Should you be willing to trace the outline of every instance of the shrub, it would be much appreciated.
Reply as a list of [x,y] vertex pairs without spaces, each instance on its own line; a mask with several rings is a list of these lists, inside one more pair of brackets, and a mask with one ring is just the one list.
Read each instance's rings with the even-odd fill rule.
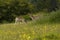
[[27,15],[24,16],[24,17],[26,21],[31,21],[32,19]]
[[59,10],[55,12],[52,12],[50,15],[50,22],[60,22],[60,10]]

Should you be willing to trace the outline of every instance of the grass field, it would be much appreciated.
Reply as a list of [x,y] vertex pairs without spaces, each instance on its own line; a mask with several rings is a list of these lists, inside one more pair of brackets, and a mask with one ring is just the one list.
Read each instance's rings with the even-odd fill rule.
[[42,15],[38,17],[40,17],[39,20],[33,21],[26,23],[21,23],[23,24],[15,23],[17,24],[13,23],[8,23],[10,24],[6,23],[8,24],[4,23],[6,24],[0,24],[0,40],[60,40],[60,11],[56,11],[58,12],[53,12],[49,14],[44,14],[46,13],[39,14]]
[[33,24],[32,26],[32,23],[28,23],[26,25],[25,23],[21,24],[16,24],[12,23],[10,24],[1,24],[0,27],[0,40],[60,40],[60,24],[57,23],[53,24],[47,24],[49,23],[43,24]]

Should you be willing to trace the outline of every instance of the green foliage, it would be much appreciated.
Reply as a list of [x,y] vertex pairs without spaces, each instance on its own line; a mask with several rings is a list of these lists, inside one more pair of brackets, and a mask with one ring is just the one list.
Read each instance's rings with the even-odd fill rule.
[[24,16],[24,17],[26,21],[31,21],[32,19],[27,15]]
[[55,12],[53,12],[51,13],[50,20],[52,22],[60,22],[60,10],[59,10]]
[[[36,13],[41,11],[44,10],[47,12],[55,11],[59,9],[60,7],[59,3],[60,5],[60,1],[58,0],[0,0],[0,18],[2,21],[5,20],[9,21],[10,22],[14,21],[14,19],[16,16],[25,15],[29,13]],[[3,18],[4,18],[5,19],[3,19]],[[9,19],[10,20],[8,20],[8,19]]]
[[[4,5],[0,5],[0,9],[1,9],[0,13],[1,17],[0,18],[2,21],[5,20],[9,22],[15,21],[14,20],[14,19],[16,16],[25,15],[30,12],[30,10],[28,6],[28,3],[22,2],[24,3],[20,3],[18,0],[14,0],[13,2],[12,0],[10,4],[5,3]],[[5,1],[4,0],[4,2],[5,2]],[[15,15],[15,16],[14,17],[14,15]],[[3,20],[3,18],[4,18],[4,19]]]

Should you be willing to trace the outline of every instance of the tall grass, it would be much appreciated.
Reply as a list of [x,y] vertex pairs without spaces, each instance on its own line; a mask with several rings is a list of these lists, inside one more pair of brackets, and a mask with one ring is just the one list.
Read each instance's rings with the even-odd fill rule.
[[37,24],[33,25],[29,23],[25,24],[26,23],[20,24],[16,24],[12,23],[10,24],[1,24],[0,27],[0,40],[60,40],[60,31],[59,33],[60,27],[59,28],[60,24],[41,24],[35,25]]
[[35,22],[37,25],[39,23],[40,24],[51,23],[60,23],[60,10],[59,10],[55,12],[54,11],[50,13],[43,13],[43,15],[41,19],[40,17],[38,21],[37,19]]

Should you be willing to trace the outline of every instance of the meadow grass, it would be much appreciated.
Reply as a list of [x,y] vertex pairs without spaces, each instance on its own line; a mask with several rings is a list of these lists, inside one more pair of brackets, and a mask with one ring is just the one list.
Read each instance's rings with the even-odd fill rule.
[[32,21],[31,23],[26,23],[28,24],[22,23],[24,24],[17,24],[19,23],[15,24],[14,23],[8,24],[1,24],[0,27],[0,40],[60,40],[60,24],[57,23],[53,24],[47,24],[49,23],[43,24],[39,24],[35,25],[37,24],[32,25]]

